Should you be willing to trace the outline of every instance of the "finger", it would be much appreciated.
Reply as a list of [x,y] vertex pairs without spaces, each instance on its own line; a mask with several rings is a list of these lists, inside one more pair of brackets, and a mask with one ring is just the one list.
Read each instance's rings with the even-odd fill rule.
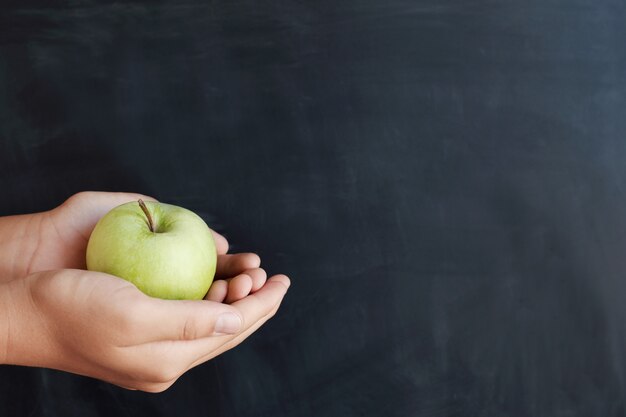
[[260,259],[258,255],[254,253],[243,253],[239,254],[227,254],[218,256],[216,270],[216,279],[222,279],[234,277],[246,270],[258,268],[260,265]]
[[260,290],[232,304],[240,313],[244,320],[244,328],[248,327],[259,318],[269,313],[272,309],[280,303],[287,291],[290,285],[290,280],[286,275],[281,274],[272,276]]
[[249,270],[245,271],[245,274],[250,276],[252,279],[252,285],[251,292],[255,292],[262,288],[266,281],[267,277],[266,271],[262,268],[256,268]]
[[[225,280],[216,280],[213,282],[209,291],[205,297],[205,300],[220,302],[225,302],[229,303],[242,298],[252,292],[256,292],[265,284],[267,275],[264,269],[260,268],[250,269],[244,272],[251,279],[252,283],[250,289],[244,288],[240,290],[242,282],[234,285],[238,286],[232,290],[234,291],[229,290],[233,278]],[[244,293],[242,295],[231,296],[227,301],[224,301],[233,291],[238,294]]]
[[76,206],[82,209],[89,208],[104,215],[113,208],[125,203],[141,199],[147,201],[157,201],[155,198],[141,194],[136,193],[116,192],[103,192],[87,191],[85,192],[81,192],[74,195],[64,202],[64,205]]
[[263,288],[256,293],[234,303],[236,307],[244,317],[244,330],[237,334],[198,339],[184,342],[180,341],[169,343],[160,343],[152,349],[166,348],[169,356],[175,356],[181,360],[186,360],[187,370],[236,346],[248,337],[275,314],[290,284],[288,278],[284,275],[278,275],[269,279]]
[[[254,324],[243,332],[231,338],[217,348],[212,350],[205,350],[206,353],[200,356],[187,366],[185,372],[211,359],[220,355],[225,352],[234,348],[243,342],[273,317],[280,306],[280,303],[273,311],[257,320]],[[201,339],[193,342],[201,343],[204,339]],[[221,337],[226,338],[226,335]]]
[[253,284],[253,280],[249,275],[245,274],[241,274],[233,278],[228,281],[228,290],[225,302],[229,304],[234,302],[240,300],[250,294]]
[[224,280],[214,280],[207,294],[204,299],[210,301],[221,303],[225,300],[228,292],[228,282]]
[[[188,370],[198,365],[235,347],[241,343],[251,335],[270,319],[273,317],[279,308],[284,297],[284,293],[282,298],[278,299],[277,303],[265,314],[261,316],[253,323],[242,332],[233,336],[222,336],[225,338],[229,338],[220,346],[217,349],[209,350],[210,346],[204,341],[207,339],[193,341],[191,344],[198,345],[196,353],[202,353],[202,344],[205,343],[204,354],[200,354],[195,360],[188,365],[187,370]],[[285,291],[290,285],[289,280],[285,275],[280,275],[269,279],[268,284],[274,280],[281,281],[281,285],[285,286]]]
[[[153,197],[135,193],[115,192],[100,192],[89,191],[78,193],[72,196],[56,209],[69,210],[71,215],[67,218],[71,219],[73,228],[78,231],[80,231],[88,238],[98,220],[115,207],[131,201],[138,201],[140,198],[147,201],[156,201]],[[51,212],[56,213],[55,209]]]
[[238,333],[243,327],[243,319],[239,310],[222,303],[201,300],[197,301],[187,300],[163,300],[145,296],[143,301],[135,303],[130,313],[132,317],[128,326],[128,331],[138,335],[139,343],[170,340],[190,340],[217,335]]
[[211,230],[212,232],[216,247],[218,255],[222,255],[227,253],[229,248],[229,245],[227,239],[223,236],[217,232],[213,230]]

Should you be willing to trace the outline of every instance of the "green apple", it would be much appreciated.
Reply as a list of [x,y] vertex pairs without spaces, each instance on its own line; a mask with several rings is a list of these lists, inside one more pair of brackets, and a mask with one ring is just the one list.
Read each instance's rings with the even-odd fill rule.
[[111,274],[131,282],[147,295],[165,299],[202,299],[207,292],[214,278],[217,256],[216,249],[211,230],[201,218],[193,212],[183,208],[163,203],[139,200],[121,205],[113,209],[100,219],[93,230],[88,243],[86,257],[87,269]]

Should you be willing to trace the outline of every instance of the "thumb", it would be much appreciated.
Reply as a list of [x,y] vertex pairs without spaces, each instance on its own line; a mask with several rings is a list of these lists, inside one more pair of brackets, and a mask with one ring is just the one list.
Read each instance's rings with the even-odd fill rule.
[[122,204],[132,201],[136,201],[141,198],[146,201],[156,201],[154,198],[140,194],[120,192],[104,192],[86,191],[75,194],[66,200],[63,204],[52,211],[57,221],[61,224],[70,222],[75,230],[82,231],[87,233],[91,232],[100,218],[112,209]]
[[198,301],[182,300],[163,300],[145,296],[145,302],[138,303],[137,310],[133,314],[137,319],[138,328],[144,333],[144,342],[164,340],[193,340],[206,337],[239,333],[243,327],[243,320],[238,310],[232,306],[216,302],[202,300]]

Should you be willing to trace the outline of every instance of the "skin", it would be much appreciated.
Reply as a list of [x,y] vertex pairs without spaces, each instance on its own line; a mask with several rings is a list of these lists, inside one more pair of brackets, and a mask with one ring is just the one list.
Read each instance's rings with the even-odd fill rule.
[[[212,231],[218,253],[216,277],[204,300],[165,300],[148,297],[127,281],[107,274],[85,270],[85,251],[90,234],[98,220],[112,208],[130,201],[155,201],[150,197],[128,193],[83,192],[73,196],[60,206],[47,212],[15,216],[0,217],[0,363],[53,368],[101,379],[126,388],[154,392],[164,391],[188,370],[238,345],[275,314],[290,284],[286,275],[276,275],[268,279],[257,255],[252,253],[228,254],[228,243],[224,237]],[[221,317],[230,318],[230,326],[219,326],[226,322]]]

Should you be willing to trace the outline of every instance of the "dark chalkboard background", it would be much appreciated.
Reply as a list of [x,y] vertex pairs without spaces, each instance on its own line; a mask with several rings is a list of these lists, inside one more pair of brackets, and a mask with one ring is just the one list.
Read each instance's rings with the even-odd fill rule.
[[184,375],[169,391],[157,395],[126,391],[102,382],[53,371],[12,367],[0,367],[0,415],[5,416],[532,416],[624,416],[626,407],[626,4],[617,0],[444,1],[396,0],[191,0],[179,2],[30,2],[31,6],[5,0],[0,11],[0,215],[49,209],[79,190],[135,190],[196,211],[230,239],[234,251],[258,251],[268,272],[289,274],[294,282],[278,316],[240,347]]

